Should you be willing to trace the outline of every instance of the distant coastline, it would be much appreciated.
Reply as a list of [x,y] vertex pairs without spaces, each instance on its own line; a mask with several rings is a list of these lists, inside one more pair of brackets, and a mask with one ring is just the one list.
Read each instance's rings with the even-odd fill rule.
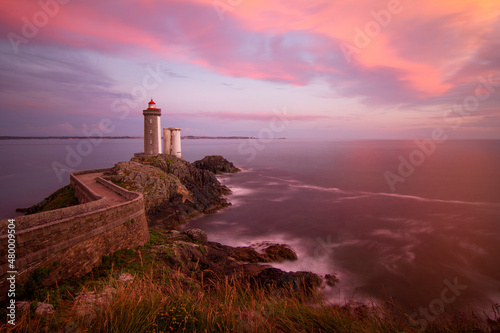
[[[139,139],[143,140],[143,137],[135,136],[106,136],[102,137],[96,136],[89,137],[79,136],[57,136],[41,137],[7,136],[0,136],[0,140],[24,140],[57,139]],[[256,137],[234,136],[213,136],[215,137],[209,136],[183,136],[182,139],[256,139]],[[284,138],[278,138],[281,139],[286,139]]]

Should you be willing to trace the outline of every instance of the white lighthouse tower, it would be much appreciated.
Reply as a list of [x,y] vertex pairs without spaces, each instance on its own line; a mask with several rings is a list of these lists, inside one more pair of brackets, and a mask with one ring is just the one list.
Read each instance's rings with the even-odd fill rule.
[[161,145],[161,123],[160,119],[161,113],[161,109],[157,108],[155,103],[152,98],[148,105],[148,109],[143,110],[144,120],[144,154],[149,155],[156,155],[162,152]]

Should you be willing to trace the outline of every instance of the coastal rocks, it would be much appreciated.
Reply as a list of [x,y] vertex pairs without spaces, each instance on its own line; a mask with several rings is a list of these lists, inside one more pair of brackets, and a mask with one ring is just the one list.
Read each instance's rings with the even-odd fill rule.
[[235,167],[232,163],[228,161],[220,155],[214,155],[210,156],[207,156],[200,160],[194,162],[193,165],[200,169],[208,170],[215,174],[228,173],[235,173],[241,171],[241,170]]
[[280,244],[274,244],[264,249],[264,251],[270,261],[277,262],[282,262],[286,260],[293,261],[297,260],[298,259],[296,253],[290,248],[286,245]]
[[339,282],[339,280],[335,275],[331,274],[326,274],[324,278],[327,285],[333,287]]
[[230,248],[231,256],[240,261],[245,262],[253,263],[262,262],[282,262],[286,260],[293,261],[297,260],[297,256],[295,252],[290,248],[286,245],[282,244],[274,244],[264,248],[260,254],[254,247],[238,247]]
[[250,247],[227,247],[227,251],[231,257],[232,257],[236,260],[242,262],[252,263],[265,262],[267,261],[262,254],[258,253],[254,248]]
[[149,226],[157,226],[169,229],[174,229],[185,223],[190,219],[202,213],[211,213],[231,204],[222,196],[231,192],[219,182],[213,173],[207,170],[197,168],[195,165],[174,156],[160,154],[155,156],[146,156],[134,157],[128,162],[120,162],[116,164],[105,178],[129,190],[139,192],[144,195],[145,207]]
[[309,293],[319,288],[322,283],[322,279],[317,275],[311,272],[285,272],[276,268],[266,268],[252,278],[252,282],[258,285],[269,288],[270,290],[285,289],[296,291],[302,291]]
[[214,242],[205,241],[205,232],[198,229],[191,229],[183,232],[173,231],[162,233],[152,250],[155,254],[155,261],[161,262],[172,269],[180,272],[188,278],[203,282],[205,285],[222,280],[229,276],[238,279],[243,279],[253,284],[276,290],[289,289],[309,293],[321,286],[323,280],[315,274],[308,272],[286,272],[272,267],[266,263],[297,259],[296,253],[285,244],[266,244],[266,248],[259,252],[254,247],[233,247]]
[[211,244],[205,245],[193,243],[190,241],[176,240],[172,243],[158,246],[155,258],[157,260],[163,261],[165,265],[184,274],[187,277],[208,282],[217,280],[226,275],[230,275],[238,268],[237,264],[229,259],[227,253],[219,247]]
[[193,241],[202,242],[206,242],[207,240],[207,236],[205,232],[203,230],[199,229],[190,229],[184,232],[186,234],[191,237],[191,238]]

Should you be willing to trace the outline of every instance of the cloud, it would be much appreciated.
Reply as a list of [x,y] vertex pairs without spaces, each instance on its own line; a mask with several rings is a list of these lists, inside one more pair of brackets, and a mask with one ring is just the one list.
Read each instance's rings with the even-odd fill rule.
[[67,122],[63,123],[60,123],[48,126],[41,126],[37,124],[36,126],[30,123],[25,124],[26,129],[28,129],[32,136],[47,136],[47,133],[52,136],[83,136],[82,131],[76,128],[72,125]]
[[214,112],[205,112],[192,113],[169,113],[169,116],[183,118],[187,117],[202,118],[209,118],[227,121],[274,121],[311,121],[325,119],[332,119],[332,117],[325,115],[303,114],[289,114],[258,112],[251,113],[247,112],[222,111]]
[[[114,81],[96,67],[96,63],[84,55],[68,52],[50,51],[50,56],[45,53],[46,49],[32,49],[19,55],[13,55],[4,47],[0,47],[0,54],[3,60],[0,64],[0,72],[2,76],[0,83],[0,93],[4,105],[15,105],[19,107],[30,107],[56,109],[62,108],[68,113],[79,112],[79,108],[89,95],[94,99],[110,95]],[[22,98],[18,98],[21,93]]]
[[[28,38],[23,32],[24,26],[45,11],[39,2],[5,0],[0,15],[2,57],[0,90],[4,107],[18,102],[19,91],[25,91],[29,97],[18,105],[36,105],[46,108],[55,101],[69,112],[87,112],[83,109],[76,110],[68,105],[85,105],[85,109],[92,110],[104,99],[114,98],[119,94],[114,79],[101,66],[75,54],[95,54],[133,62],[146,57],[187,64],[224,77],[243,78],[304,88],[318,83],[327,85],[328,93],[321,93],[331,99],[347,98],[372,107],[394,107],[396,111],[417,110],[423,112],[448,106],[463,98],[463,93],[476,83],[478,76],[500,71],[500,45],[497,37],[500,33],[500,4],[497,0],[429,1],[412,2],[401,0],[396,10],[390,11],[389,2],[362,0],[355,2],[314,0],[306,2],[297,0],[282,2],[258,0],[242,2],[229,8],[221,21],[212,0],[122,1],[118,7],[115,3],[92,0],[61,5]],[[200,116],[228,120],[261,120],[271,118],[261,113],[216,112]],[[172,67],[162,74],[171,79],[189,79],[193,77]],[[485,116],[493,117],[496,97],[483,104]],[[340,45],[351,45],[357,49],[348,62]],[[12,33],[24,39],[17,54],[12,46]],[[322,120],[327,116],[307,115],[305,111],[294,120]],[[389,17],[384,24],[380,19],[388,13]],[[356,44],[364,38],[367,45]],[[48,100],[43,95],[55,96]]]

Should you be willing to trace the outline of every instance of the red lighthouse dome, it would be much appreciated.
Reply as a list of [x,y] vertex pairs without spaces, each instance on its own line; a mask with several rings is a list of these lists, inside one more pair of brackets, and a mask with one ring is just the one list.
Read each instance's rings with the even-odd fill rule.
[[156,109],[156,104],[153,100],[152,98],[151,100],[148,104],[148,109]]

